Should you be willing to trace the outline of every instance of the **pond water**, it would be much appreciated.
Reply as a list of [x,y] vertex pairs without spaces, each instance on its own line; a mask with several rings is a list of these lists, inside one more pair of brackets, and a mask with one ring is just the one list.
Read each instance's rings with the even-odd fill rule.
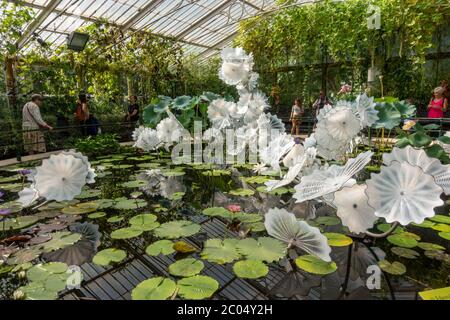
[[[24,211],[14,203],[20,190],[28,183],[21,170],[34,167],[40,163],[0,168],[0,189],[3,193],[1,207],[13,212],[0,223],[0,257],[1,299],[23,298],[34,299],[152,299],[182,298],[189,299],[389,299],[395,297],[414,298],[415,292],[428,288],[439,288],[448,285],[449,268],[448,241],[438,236],[439,231],[449,227],[448,207],[441,207],[438,217],[421,225],[399,228],[387,239],[372,239],[351,235],[336,216],[333,209],[319,202],[295,203],[292,198],[293,188],[286,187],[267,193],[263,184],[278,174],[269,172],[258,176],[253,171],[253,165],[220,166],[207,164],[193,165],[173,165],[168,154],[140,154],[130,149],[118,154],[90,160],[98,175],[95,184],[84,187],[83,191],[73,202],[52,202]],[[328,264],[315,261],[303,261],[302,268],[295,262],[301,252],[281,246],[268,236],[264,226],[264,214],[276,207],[285,208],[325,233],[333,250],[331,256],[334,263]],[[383,267],[379,287],[368,289],[366,285],[373,273],[367,268],[384,259],[395,263]],[[372,231],[381,233],[390,227],[380,222]]]

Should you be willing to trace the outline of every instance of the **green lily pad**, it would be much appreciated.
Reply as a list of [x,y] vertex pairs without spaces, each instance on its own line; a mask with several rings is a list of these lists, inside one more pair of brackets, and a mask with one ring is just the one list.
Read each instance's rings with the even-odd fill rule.
[[450,255],[440,250],[427,250],[429,251],[425,251],[424,254],[427,258],[436,260],[444,262],[448,264],[450,263]]
[[22,249],[18,251],[8,258],[7,263],[10,265],[14,265],[26,263],[34,260],[40,256],[43,251],[40,246],[33,246],[35,247],[30,247]]
[[262,184],[271,180],[271,178],[267,176],[253,176],[251,177],[241,177],[240,179],[245,182],[251,184]]
[[45,289],[52,292],[58,292],[63,291],[67,286],[68,273],[62,273],[60,274],[53,274],[49,275],[44,284]]
[[248,230],[249,228],[251,232],[262,232],[266,230],[265,227],[264,223],[260,222],[256,222],[254,223],[245,223],[245,226]]
[[116,230],[111,233],[111,238],[114,239],[118,239],[122,240],[134,238],[139,236],[144,232],[141,228],[131,227],[126,227],[128,228],[124,228]]
[[114,200],[110,199],[99,199],[92,202],[95,203],[98,205],[98,209],[101,210],[109,208],[113,206],[114,204]]
[[233,270],[236,275],[241,278],[252,279],[256,279],[267,276],[269,269],[263,262],[256,260],[245,260],[234,263]]
[[291,190],[289,188],[283,187],[278,188],[269,192],[268,190],[267,192],[267,187],[265,186],[259,186],[256,190],[259,192],[263,193],[267,193],[271,195],[276,195],[280,196],[287,193],[291,192]]
[[11,213],[12,214],[20,212],[23,209],[21,204],[19,202],[13,201],[9,201],[11,202],[8,202],[0,204],[0,210],[3,209],[8,209]]
[[345,236],[344,234],[336,233],[324,233],[328,240],[328,244],[333,247],[345,247],[350,245],[354,242],[353,241],[350,237]]
[[[384,223],[382,224],[378,224],[376,228],[380,231],[384,233],[390,230],[392,226],[393,225]],[[397,226],[393,233],[394,234],[396,234],[404,232],[404,228]]]
[[441,223],[434,225],[432,228],[432,229],[443,232],[448,232],[446,233],[450,232],[450,225],[446,224]]
[[20,217],[8,219],[1,223],[0,224],[0,230],[16,230],[23,229],[34,224],[39,220],[38,217],[34,216],[18,216]]
[[440,237],[450,241],[450,232],[441,232],[437,234],[440,236]]
[[52,238],[51,240],[43,244],[42,247],[45,252],[50,252],[65,248],[74,244],[80,240],[82,236],[82,235],[78,233],[64,232],[57,232],[51,234]]
[[403,232],[399,234],[395,234],[388,237],[387,238],[388,241],[393,244],[400,247],[409,248],[413,248],[417,246],[418,242],[413,238],[409,236],[405,236]]
[[197,275],[197,276],[186,278],[179,280],[177,284],[179,289],[179,296],[185,299],[194,300],[198,300],[202,299],[209,298],[217,291],[219,287],[219,283],[214,279],[207,276]]
[[421,224],[417,224],[413,223],[411,225],[418,227],[425,228],[432,228],[435,224],[436,223],[426,220]]
[[337,270],[337,265],[333,262],[327,262],[317,257],[310,255],[299,256],[295,261],[296,265],[301,269],[312,274],[323,275],[331,274]]
[[193,258],[186,258],[188,259],[183,259],[176,262],[170,265],[168,269],[170,274],[180,277],[191,277],[198,274],[203,270],[204,266],[203,262],[200,261]]
[[191,236],[199,232],[201,227],[199,225],[189,221],[183,220],[178,221],[174,221],[165,223],[161,225],[156,230],[155,228],[154,233],[158,238],[176,239],[178,238]]
[[156,222],[157,218],[155,215],[151,214],[143,214],[135,216],[129,220],[129,222],[133,227],[142,229],[144,231],[150,231],[158,227],[160,223]]
[[82,191],[82,193],[77,196],[76,195],[76,199],[87,199],[99,197],[101,194],[101,190],[90,189],[86,189]]
[[148,182],[141,180],[134,180],[136,181],[132,181],[126,182],[121,184],[122,187],[127,188],[137,188],[144,187],[148,185]]
[[450,224],[450,216],[438,215],[436,215],[433,217],[429,219],[435,222],[446,224]]
[[70,215],[79,215],[92,213],[98,210],[99,206],[96,202],[88,202],[84,203],[80,203],[72,206],[66,207],[62,209],[62,213]]
[[108,266],[112,264],[113,263],[118,263],[125,259],[127,255],[125,251],[118,249],[113,248],[109,248],[101,251],[96,254],[92,260],[95,264],[103,266]]
[[215,217],[230,218],[231,214],[232,213],[228,210],[222,207],[212,207],[203,210],[203,214],[207,216]]
[[132,291],[131,295],[133,300],[165,300],[173,296],[175,292],[177,287],[174,281],[170,279],[161,277],[156,277],[144,281],[137,285]]
[[433,250],[445,250],[445,248],[444,247],[437,244],[424,242],[420,242],[416,245],[420,248],[426,251]]
[[279,241],[273,238],[267,237],[261,237],[257,239],[249,238],[241,240],[237,243],[237,250],[241,255],[245,257],[249,260],[259,260],[264,261],[269,263],[278,261],[286,255],[286,245]]
[[98,212],[88,215],[88,218],[93,219],[97,219],[105,217],[107,214],[104,212]]
[[133,210],[145,207],[147,206],[147,202],[145,200],[139,199],[123,199],[114,204],[114,208],[118,210]]
[[342,222],[341,221],[339,218],[330,216],[323,216],[315,219],[315,221],[319,224],[327,226],[331,226],[338,225]]
[[18,290],[24,293],[25,295],[25,299],[28,300],[55,300],[59,297],[58,296],[57,292],[48,290],[45,288],[45,284],[40,282],[36,283],[32,282],[25,286],[19,288]]
[[114,216],[108,219],[107,220],[108,223],[119,223],[123,221],[124,219],[124,217],[120,216]]
[[203,249],[201,253],[201,258],[208,261],[215,263],[220,264],[230,263],[240,258],[240,255],[237,250],[238,239],[223,239],[225,240],[217,239],[208,239],[205,243]]
[[406,271],[406,267],[401,263],[396,261],[392,263],[386,260],[383,260],[378,262],[379,267],[384,271],[390,274],[395,275],[401,275],[405,273]]
[[173,242],[169,240],[161,240],[149,245],[146,249],[146,253],[150,256],[157,256],[160,254],[167,255],[171,254],[175,252],[175,250],[173,247]]
[[393,253],[401,257],[408,259],[415,259],[419,257],[420,255],[419,253],[413,250],[407,248],[397,247],[392,247],[391,250]]
[[239,188],[234,190],[229,191],[229,194],[236,196],[246,197],[248,196],[252,196],[256,193],[252,190],[248,189]]

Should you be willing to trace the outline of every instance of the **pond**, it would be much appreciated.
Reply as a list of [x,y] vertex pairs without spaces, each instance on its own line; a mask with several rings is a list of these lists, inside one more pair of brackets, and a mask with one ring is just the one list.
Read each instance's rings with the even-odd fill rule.
[[[210,164],[174,165],[169,153],[157,152],[143,154],[130,147],[121,153],[89,160],[97,174],[96,183],[84,186],[82,193],[72,201],[50,202],[23,210],[16,202],[20,190],[29,183],[25,175],[39,162],[0,168],[1,208],[10,210],[1,223],[0,250],[2,263],[0,267],[0,299],[268,299],[414,299],[416,291],[447,286],[449,271],[448,241],[438,235],[447,232],[450,224],[447,205],[439,208],[439,214],[420,225],[398,226],[389,237],[380,239],[355,235],[343,226],[334,209],[317,200],[297,204],[292,197],[294,188],[284,186],[268,193],[264,184],[280,174],[268,171],[255,175],[254,165],[214,165]],[[332,262],[325,262],[294,247],[287,248],[282,242],[268,235],[264,222],[266,213],[275,208],[286,209],[300,219],[317,228],[327,237],[330,246]],[[391,226],[379,220],[371,232],[384,233]],[[361,180],[377,167],[375,163],[360,174]],[[377,287],[376,270],[370,266],[380,266],[382,271]]]

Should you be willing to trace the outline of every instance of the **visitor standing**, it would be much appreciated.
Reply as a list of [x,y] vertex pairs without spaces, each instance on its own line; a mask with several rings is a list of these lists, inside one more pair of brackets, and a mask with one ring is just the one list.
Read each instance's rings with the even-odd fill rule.
[[295,135],[300,135],[300,129],[301,117],[303,116],[304,112],[303,104],[301,99],[297,98],[291,111],[290,120],[292,123],[291,135],[297,134]]
[[448,99],[444,97],[445,88],[441,87],[438,87],[433,90],[434,96],[431,100],[428,106],[428,118],[434,119],[439,118],[443,118],[444,116],[444,112],[446,112],[448,108]]
[[316,118],[319,114],[320,110],[321,109],[326,105],[332,105],[331,101],[330,101],[326,95],[324,90],[321,90],[320,93],[319,97],[313,104],[313,109],[317,110],[316,111]]
[[278,87],[273,87],[269,99],[269,103],[272,109],[273,110],[278,114],[280,110],[281,105],[281,101],[280,90]]
[[441,80],[440,85],[444,90],[443,97],[447,99],[450,99],[450,94],[448,82],[445,80]]
[[137,122],[139,121],[139,113],[140,109],[138,104],[137,101],[137,97],[136,95],[132,95],[129,97],[129,101],[130,103],[128,109],[127,121],[130,122],[135,123],[137,126]]
[[42,119],[40,111],[40,107],[43,102],[43,96],[39,94],[33,94],[30,101],[24,105],[22,112],[22,126],[23,130],[24,150],[31,155],[37,153],[45,153],[46,151],[45,139],[41,129],[47,129],[52,130],[53,128],[49,125]]
[[83,136],[87,135],[86,123],[89,118],[90,114],[89,113],[89,107],[88,103],[87,96],[86,94],[79,94],[75,113],[75,117],[77,121],[81,128],[81,132]]

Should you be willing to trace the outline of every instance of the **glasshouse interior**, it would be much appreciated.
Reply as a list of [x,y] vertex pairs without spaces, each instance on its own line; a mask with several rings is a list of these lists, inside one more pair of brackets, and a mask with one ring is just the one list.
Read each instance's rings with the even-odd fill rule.
[[0,296],[0,300],[209,300],[426,300],[450,300],[450,1],[444,0],[145,0],[0,0]]

